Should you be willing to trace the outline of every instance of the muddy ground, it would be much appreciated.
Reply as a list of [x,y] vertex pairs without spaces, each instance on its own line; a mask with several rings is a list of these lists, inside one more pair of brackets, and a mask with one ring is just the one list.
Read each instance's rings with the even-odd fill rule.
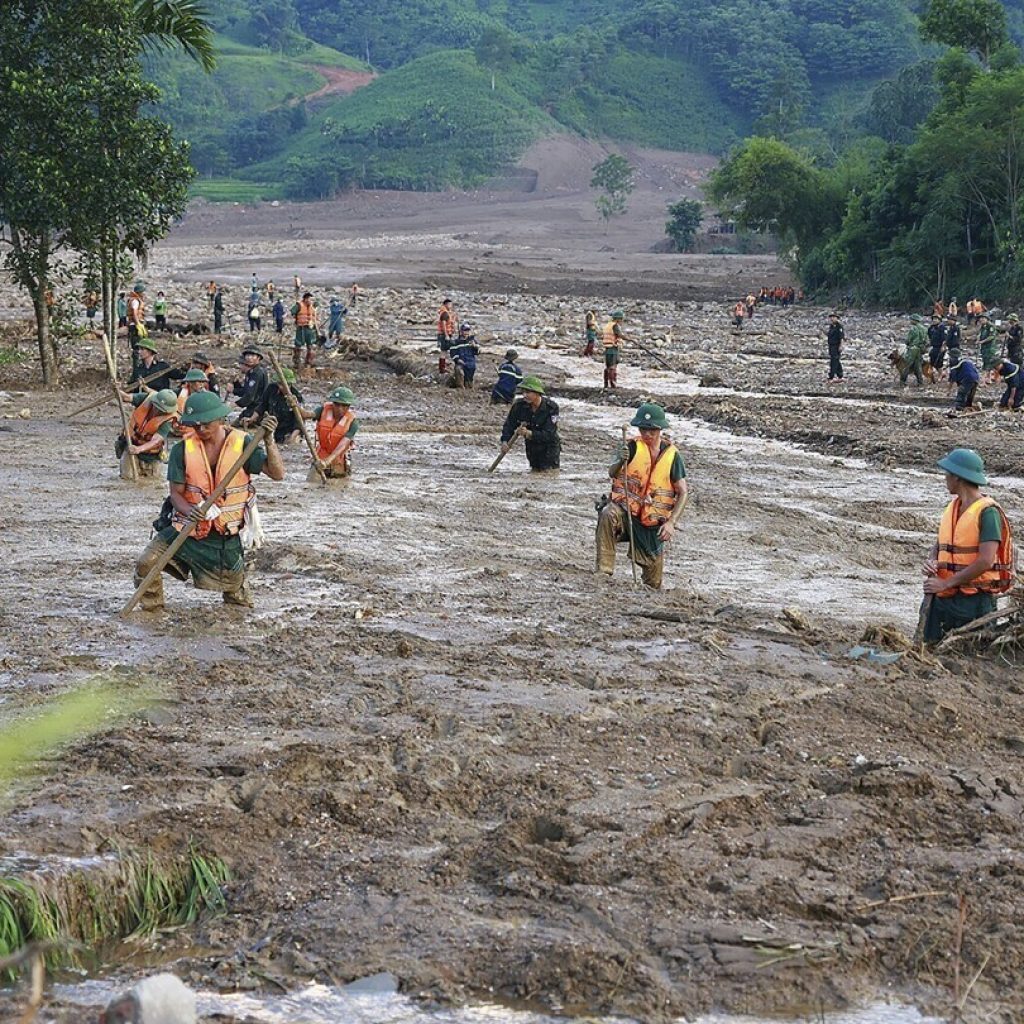
[[[427,1001],[496,1000],[574,1014],[619,1014],[653,1022],[707,1010],[799,1015],[891,995],[951,1017],[954,973],[973,978],[964,1020],[1012,1022],[1024,1015],[1023,885],[1024,695],[1019,667],[993,658],[903,656],[887,667],[848,658],[857,642],[900,651],[916,623],[920,565],[946,497],[933,459],[958,443],[979,447],[997,475],[992,488],[1020,523],[1022,420],[994,412],[947,421],[943,388],[900,391],[881,358],[904,321],[878,313],[848,316],[847,384],[826,384],[821,309],[767,310],[734,335],[722,301],[690,302],[686,294],[715,290],[716,265],[695,263],[679,298],[642,299],[643,270],[621,280],[629,330],[673,370],[631,346],[616,394],[602,394],[600,364],[578,357],[582,309],[609,301],[586,281],[555,296],[456,289],[456,305],[485,338],[477,391],[456,394],[435,380],[429,335],[437,288],[373,286],[347,323],[345,350],[301,382],[311,405],[339,381],[354,388],[362,421],[355,478],[326,491],[306,482],[303,449],[287,449],[288,479],[259,485],[267,545],[256,555],[254,612],[222,608],[218,598],[169,581],[167,613],[116,620],[164,487],[119,482],[111,453],[116,415],[108,406],[69,428],[62,414],[101,389],[95,345],[68,349],[68,391],[34,391],[27,362],[3,369],[4,413],[30,408],[30,418],[0,421],[0,509],[8,581],[0,608],[0,692],[4,714],[29,707],[99,671],[118,671],[129,686],[155,680],[163,697],[151,710],[52,759],[0,823],[0,853],[90,854],[104,841],[179,851],[191,840],[227,859],[233,871],[228,914],[152,941],[138,955],[206,988],[289,988],[392,971],[405,991]],[[611,581],[593,574],[593,502],[608,486],[603,472],[631,406],[648,395],[666,402],[693,493],[660,593],[633,590],[625,561]],[[560,473],[530,474],[519,452],[488,475],[503,411],[486,404],[494,363],[510,342],[561,402],[564,448]],[[251,271],[245,254],[182,239],[160,250],[146,273],[184,320],[201,315],[200,281],[220,258],[237,257],[240,283]],[[231,311],[234,336],[203,343],[228,370],[239,345],[240,288]],[[958,965],[954,939],[960,894],[969,911]],[[46,1020],[80,1020],[80,1013],[51,1000]],[[195,342],[167,340],[169,353],[187,353]]]

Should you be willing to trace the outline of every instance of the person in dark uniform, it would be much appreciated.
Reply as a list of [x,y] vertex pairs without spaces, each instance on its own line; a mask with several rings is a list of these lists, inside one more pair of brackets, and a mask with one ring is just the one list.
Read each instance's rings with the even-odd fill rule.
[[241,352],[241,368],[245,371],[234,381],[231,391],[240,410],[242,419],[250,417],[267,387],[268,381],[268,373],[262,364],[263,356],[258,349],[247,347]]
[[1006,348],[1006,356],[1010,361],[1019,365],[1024,361],[1024,327],[1020,324],[1018,315],[1014,313],[1007,318],[1010,325],[1007,331]]
[[218,287],[214,296],[213,301],[214,333],[218,335],[222,333],[223,327],[224,303],[222,290]]
[[980,379],[980,374],[975,364],[970,360],[963,358],[960,349],[953,348],[949,350],[950,364],[949,376],[950,388],[957,385],[957,391],[954,407],[947,415],[952,418],[965,411],[972,411]]
[[[143,337],[137,343],[138,360],[129,378],[128,385],[135,392],[141,391],[145,388],[155,391],[171,389],[172,369],[168,363],[158,357],[155,344],[148,338]],[[165,370],[164,374],[151,380],[145,386],[135,383],[161,370]],[[133,383],[137,385],[132,388]]]
[[291,391],[301,410],[304,398],[295,385],[296,377],[294,371],[288,368],[283,368],[284,382],[281,381],[276,372],[271,374],[268,387],[264,389],[251,414],[239,420],[239,426],[251,426],[262,422],[265,416],[272,416],[277,422],[273,439],[279,444],[290,442],[300,430],[300,425],[291,406],[286,397],[285,388]]
[[831,384],[834,380],[843,381],[844,377],[841,359],[841,349],[845,334],[843,326],[837,313],[833,312],[830,316],[830,321],[827,336],[827,340],[830,363],[828,378]]
[[943,352],[947,345],[947,328],[938,315],[933,314],[930,325],[927,332],[929,348],[928,364],[930,377],[934,380],[938,371],[943,367]]
[[513,403],[501,431],[501,449],[504,454],[509,450],[513,437],[518,434],[524,437],[527,459],[532,470],[559,469],[561,444],[557,429],[559,410],[557,403],[546,397],[542,382],[535,376],[526,376],[516,388],[522,397]]

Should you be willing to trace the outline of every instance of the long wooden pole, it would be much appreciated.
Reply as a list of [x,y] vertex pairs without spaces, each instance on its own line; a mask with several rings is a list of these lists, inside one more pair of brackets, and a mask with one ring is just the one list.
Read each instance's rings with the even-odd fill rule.
[[[628,525],[629,547],[629,554],[632,570],[633,586],[638,585],[637,565],[635,560],[636,552],[634,536],[633,519],[629,505],[629,479],[627,469],[629,461],[628,452],[628,425],[622,425],[622,440],[625,451],[622,466],[622,479],[625,502],[624,510]],[[636,444],[642,443],[639,439]]]
[[[112,354],[105,333],[103,341],[103,347],[114,398],[118,405],[126,445],[131,445],[131,436],[129,428],[129,418],[118,385]],[[124,453],[128,455],[131,479],[134,483],[138,480],[139,470],[137,458],[135,454],[126,449]]]
[[268,354],[274,369],[285,389],[284,394],[286,399],[296,418],[300,431],[313,459],[313,465],[321,479],[322,485],[327,486],[327,477],[324,469],[324,465],[319,458],[314,445],[306,430],[305,421],[297,401],[292,393],[278,360],[272,349],[268,349]]
[[[136,589],[132,596],[119,613],[119,618],[125,618],[135,608],[150,585],[159,575],[192,533],[199,522],[190,518],[182,528],[175,540],[171,543]],[[222,495],[268,433],[263,427],[256,427],[254,435],[239,457],[225,474],[221,481],[198,508],[198,519],[202,520],[208,510]]]
[[[183,366],[174,367],[167,369],[162,369],[139,380],[127,382],[126,387],[133,385],[138,386],[145,385],[161,376],[165,375],[177,369],[183,369]],[[68,414],[70,418],[91,410],[105,404],[111,400],[111,396],[107,395],[93,401],[82,407]],[[106,339],[103,344],[106,345]]]
[[517,429],[508,443],[508,450],[501,452],[488,468],[488,472],[493,472],[503,459],[517,439],[521,436],[520,431],[521,427]]

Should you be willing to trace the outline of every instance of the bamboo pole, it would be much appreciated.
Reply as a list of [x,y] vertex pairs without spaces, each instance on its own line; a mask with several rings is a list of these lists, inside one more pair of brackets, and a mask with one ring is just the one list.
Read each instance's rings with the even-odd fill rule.
[[[112,356],[106,335],[104,335],[103,347],[114,398],[117,400],[126,445],[131,445],[131,438],[129,426],[129,420],[116,378],[116,373]],[[126,449],[129,460],[130,475],[133,482],[137,482],[139,475],[138,461],[135,454]]]
[[267,351],[274,369],[285,388],[284,395],[297,420],[300,431],[313,459],[313,465],[321,479],[322,485],[327,486],[327,478],[322,461],[318,457],[316,449],[306,430],[305,421],[300,407],[292,392],[273,349],[268,349]]

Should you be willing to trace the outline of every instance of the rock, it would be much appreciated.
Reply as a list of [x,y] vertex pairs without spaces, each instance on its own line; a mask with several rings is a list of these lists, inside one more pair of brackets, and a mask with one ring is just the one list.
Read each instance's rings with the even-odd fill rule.
[[182,981],[172,974],[165,973],[146,978],[139,982],[131,989],[112,1000],[100,1017],[100,1024],[197,1024],[196,996]]
[[26,407],[21,409],[18,414],[19,418],[27,420],[31,417],[30,409]]

